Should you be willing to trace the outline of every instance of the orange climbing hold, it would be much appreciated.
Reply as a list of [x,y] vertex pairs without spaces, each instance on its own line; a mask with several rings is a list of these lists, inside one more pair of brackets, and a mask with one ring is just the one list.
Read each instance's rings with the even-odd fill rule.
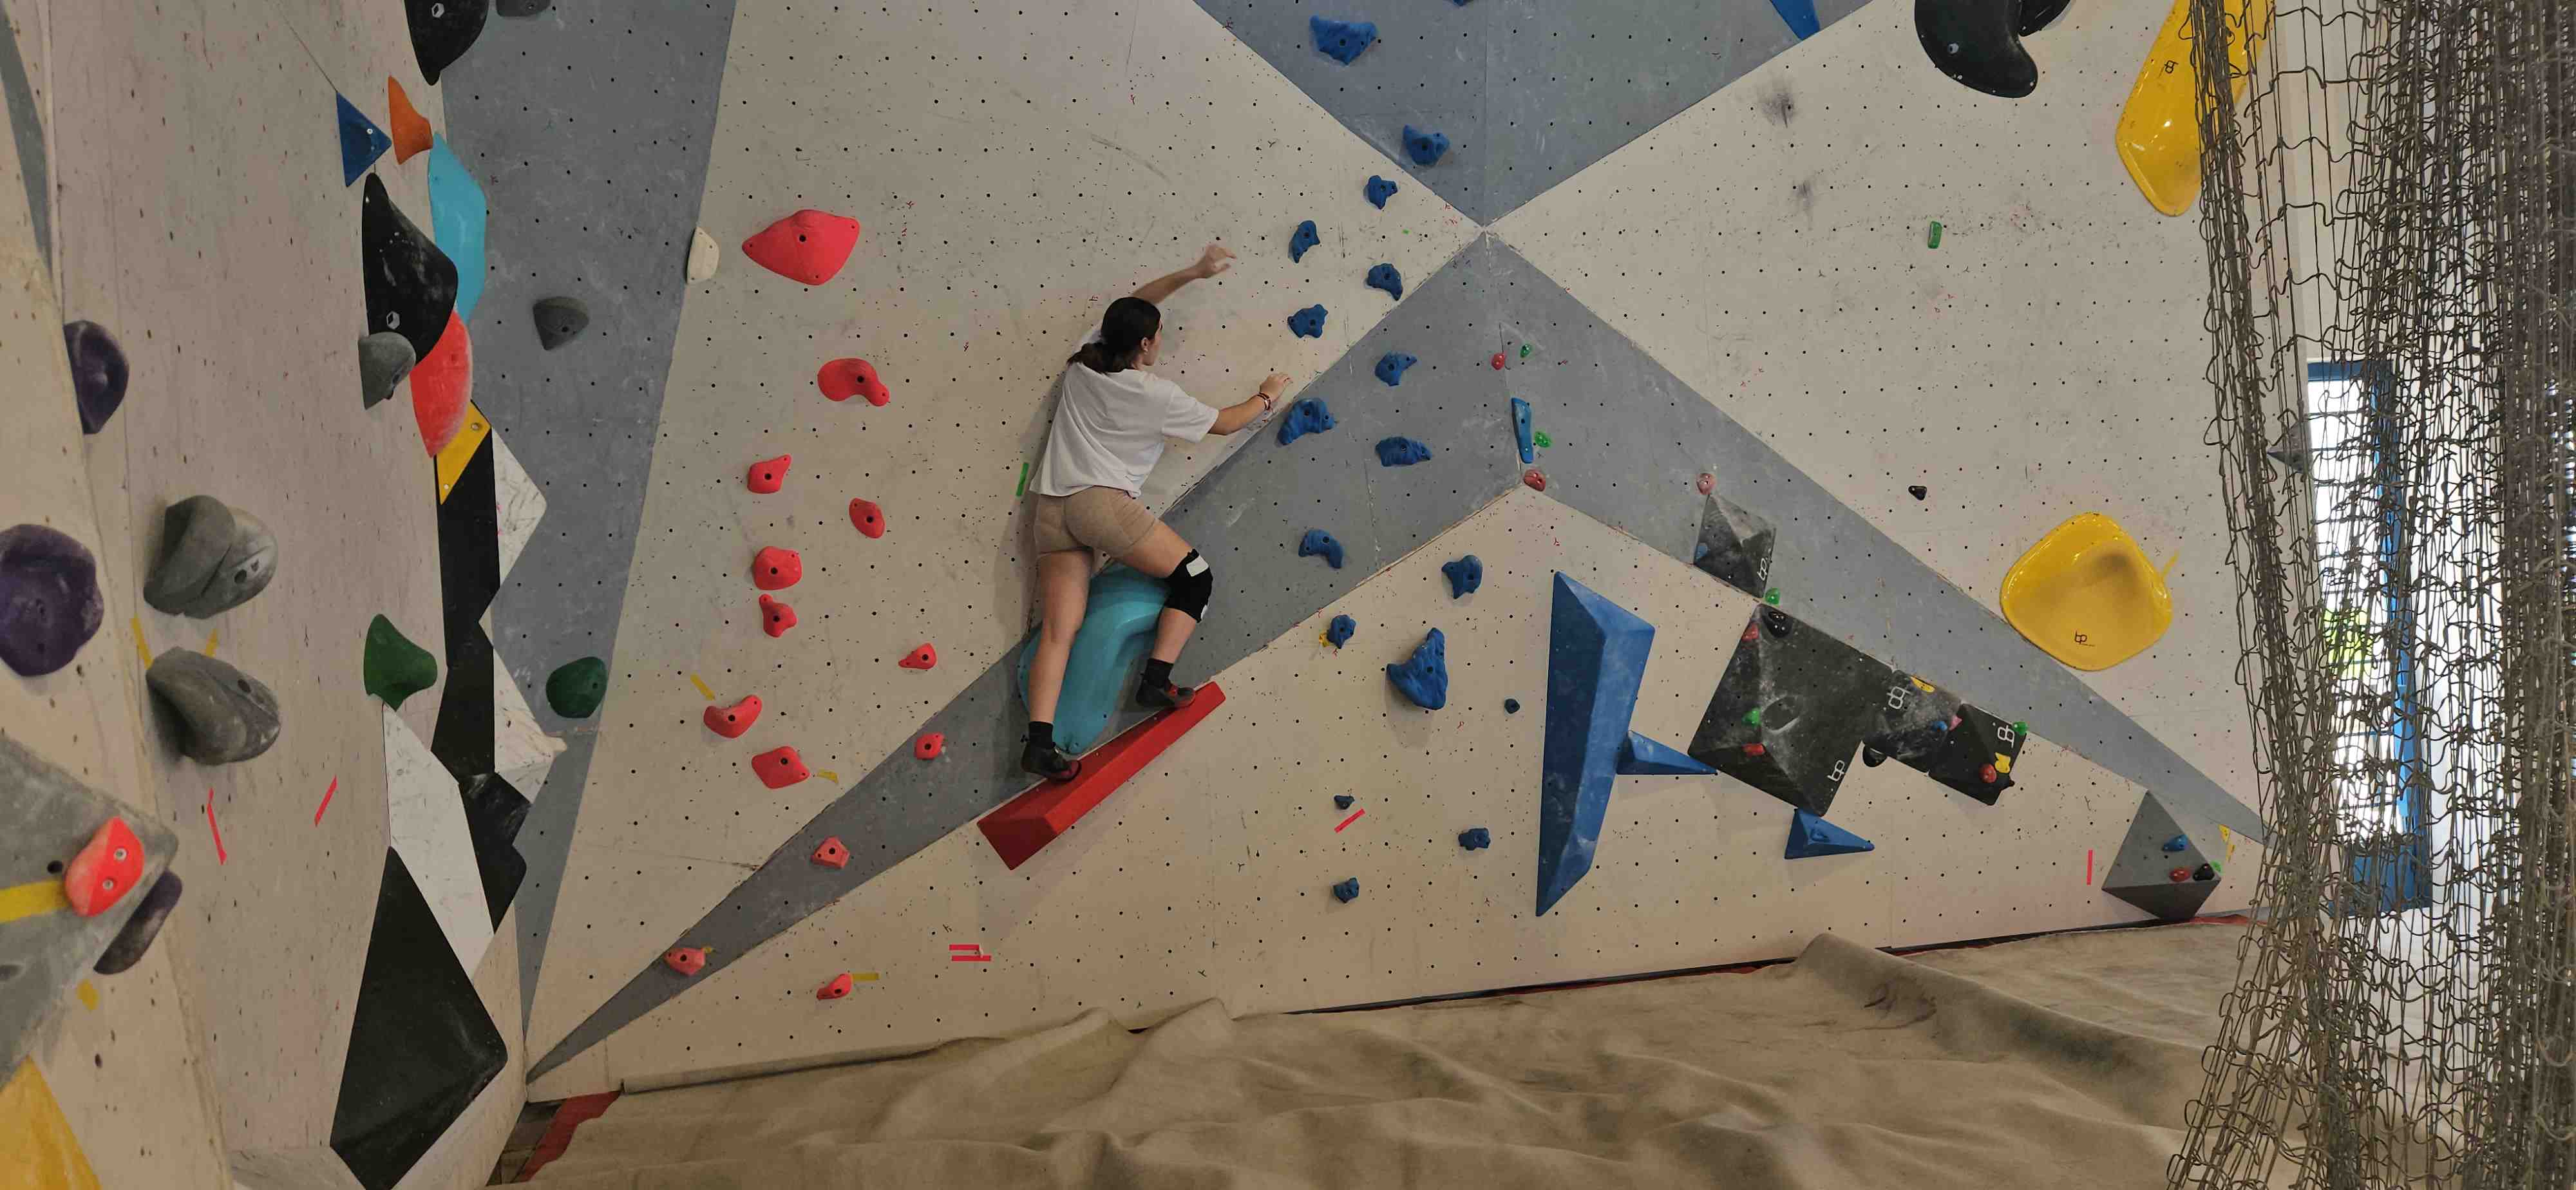
[[707,728],[722,737],[730,739],[740,737],[758,720],[763,710],[763,702],[757,695],[748,695],[731,707],[708,706],[704,712],[704,721]]
[[782,638],[799,623],[796,612],[791,605],[765,594],[759,597],[764,631],[774,638]]
[[934,668],[938,659],[934,645],[923,642],[897,663],[904,668],[916,670],[928,670]]
[[413,156],[430,148],[433,138],[432,127],[415,107],[398,81],[389,76],[387,80],[392,148],[398,163],[406,162]]
[[881,538],[885,532],[885,523],[881,508],[875,502],[861,498],[854,498],[849,504],[849,514],[854,527],[863,535],[872,539]]
[[802,577],[801,558],[796,552],[779,547],[765,547],[756,554],[753,565],[753,576],[756,588],[766,591],[779,590],[795,585]]
[[415,417],[427,454],[434,458],[444,450],[463,425],[471,395],[472,367],[471,345],[463,319],[451,312],[448,324],[427,357],[419,361],[409,373]]
[[782,489],[792,462],[792,456],[783,454],[774,458],[760,461],[751,465],[746,474],[746,483],[749,490],[757,494],[775,494]]
[[874,406],[885,406],[891,401],[891,391],[868,360],[856,358],[842,358],[829,361],[818,371],[817,384],[824,397],[835,402],[845,401],[853,396],[863,396]]
[[825,838],[812,854],[812,863],[838,869],[844,868],[849,860],[849,853],[845,844],[835,836]]
[[696,976],[703,969],[707,961],[707,952],[705,948],[673,948],[663,956],[664,963],[684,977]]
[[847,973],[842,973],[816,991],[817,1000],[836,1000],[846,997],[853,989],[853,977]]
[[800,783],[812,775],[792,746],[783,746],[774,750],[756,755],[752,762],[756,773],[769,789],[778,789]]
[[92,837],[63,872],[64,895],[74,913],[82,917],[93,917],[115,906],[140,881],[146,861],[143,845],[122,818],[112,816],[95,831]]
[[936,759],[944,749],[944,733],[931,732],[924,734],[917,739],[914,748],[914,753],[917,758],[925,761]]
[[860,235],[860,221],[809,208],[797,211],[743,242],[742,253],[757,264],[808,286],[819,286],[831,280],[846,263]]

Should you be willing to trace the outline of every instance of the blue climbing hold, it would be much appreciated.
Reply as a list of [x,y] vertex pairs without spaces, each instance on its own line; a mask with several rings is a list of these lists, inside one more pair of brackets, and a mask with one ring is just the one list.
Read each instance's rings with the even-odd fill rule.
[[1525,464],[1534,463],[1534,437],[1531,406],[1522,398],[1511,398],[1510,402],[1513,418],[1516,441],[1521,461]]
[[1461,832],[1458,838],[1461,847],[1468,850],[1486,849],[1491,845],[1490,833],[1487,828],[1477,827]]
[[1342,810],[1349,810],[1356,799],[1350,795],[1334,795],[1333,800],[1337,809]]
[[1625,775],[1717,775],[1718,770],[1689,756],[1685,753],[1650,739],[1632,730],[1622,744],[1615,768],[1617,773]]
[[1329,624],[1325,636],[1330,645],[1337,649],[1343,646],[1355,635],[1356,623],[1349,615],[1337,615]]
[[1344,549],[1330,534],[1320,530],[1308,530],[1302,538],[1297,551],[1299,557],[1322,556],[1334,569],[1341,569],[1344,563]]
[[1706,773],[1712,770],[1671,748],[1645,739],[1630,729],[1655,631],[1651,624],[1560,573],[1555,576],[1551,615],[1546,726],[1543,745],[1536,909],[1542,915],[1590,871],[1617,775]]
[[1326,320],[1327,310],[1323,305],[1317,304],[1293,313],[1287,321],[1289,327],[1297,337],[1320,337]]
[[1331,890],[1333,895],[1341,902],[1348,903],[1356,899],[1359,894],[1359,882],[1354,878],[1350,878],[1332,886]]
[[1795,810],[1784,857],[1792,859],[1874,851],[1874,844],[1805,810]]
[[427,179],[433,240],[454,265],[458,280],[452,309],[457,318],[469,321],[485,284],[487,200],[482,188],[443,137],[434,138],[428,157]]
[[1460,598],[1479,589],[1483,574],[1481,560],[1471,553],[1443,565],[1442,571],[1449,581],[1453,598]]
[[1770,0],[1774,9],[1801,41],[1820,32],[1821,26],[1813,0]]
[[1299,225],[1292,236],[1289,246],[1293,261],[1301,261],[1305,251],[1320,244],[1320,237],[1316,223],[1312,220],[1305,220]]
[[2165,842],[2162,846],[2162,850],[2168,853],[2176,853],[2189,849],[2190,843],[2186,836],[2178,834]]
[[1303,436],[1333,429],[1336,423],[1323,398],[1306,398],[1293,405],[1288,415],[1281,419],[1277,440],[1283,445],[1289,444]]
[[1375,375],[1386,385],[1392,387],[1399,385],[1406,370],[1418,362],[1416,357],[1402,352],[1389,352],[1376,364]]
[[1364,279],[1367,286],[1385,291],[1397,299],[1401,299],[1403,292],[1403,280],[1398,270],[1390,263],[1381,263],[1372,267]]
[[1448,690],[1448,674],[1445,663],[1445,638],[1440,629],[1431,630],[1407,662],[1387,665],[1386,670],[1390,680],[1414,705],[1435,711],[1444,707]]
[[1372,22],[1347,22],[1318,16],[1310,16],[1310,27],[1317,49],[1345,66],[1349,65],[1376,41],[1377,28]]
[[[1091,580],[1084,617],[1070,652],[1055,717],[1055,738],[1060,746],[1079,755],[1104,737],[1134,674],[1151,647],[1167,593],[1163,582],[1122,565],[1112,565]],[[1028,671],[1038,642],[1034,634],[1019,653],[1015,686],[1025,707]]]
[[1398,436],[1381,439],[1375,447],[1379,460],[1383,466],[1408,466],[1431,459],[1432,452],[1427,446],[1417,441]]
[[1444,133],[1421,131],[1407,124],[1403,130],[1403,141],[1408,154],[1417,165],[1428,167],[1437,163],[1450,147],[1449,140]]
[[1397,184],[1382,177],[1373,175],[1368,181],[1365,191],[1366,196],[1371,203],[1380,209],[1384,209],[1388,199],[1398,191]]
[[339,139],[344,175],[344,185],[353,184],[391,145],[390,138],[363,113],[342,96],[336,95]]
[[1504,702],[1504,708],[1507,714],[1517,714],[1521,707],[1521,705],[1517,699],[1513,699],[1507,698]]

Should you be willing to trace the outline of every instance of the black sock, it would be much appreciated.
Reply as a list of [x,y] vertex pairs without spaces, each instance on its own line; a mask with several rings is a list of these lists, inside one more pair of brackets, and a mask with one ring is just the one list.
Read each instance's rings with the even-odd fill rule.
[[1045,747],[1052,747],[1054,743],[1053,736],[1053,726],[1051,722],[1037,721],[1032,720],[1029,725],[1027,739],[1029,743]]
[[1146,688],[1158,689],[1171,685],[1172,662],[1149,658],[1144,663],[1142,673],[1142,683]]

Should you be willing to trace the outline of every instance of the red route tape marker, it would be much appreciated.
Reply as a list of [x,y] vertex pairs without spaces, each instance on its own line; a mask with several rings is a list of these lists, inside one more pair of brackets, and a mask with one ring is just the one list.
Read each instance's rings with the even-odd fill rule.
[[1334,828],[1335,833],[1340,833],[1345,828],[1365,814],[1365,808],[1355,810],[1346,818]]
[[2094,849],[2088,849],[2087,856],[2087,871],[2085,880],[2088,886],[2092,883],[2092,879],[2094,864]]
[[219,865],[225,863],[227,857],[212,805],[214,791],[210,786],[204,807],[204,811],[217,853]]
[[957,952],[971,953],[980,951],[980,944],[949,944],[948,948],[952,953]]
[[314,816],[314,824],[318,826],[337,788],[337,781],[335,776],[330,782]]
[[968,955],[956,954],[951,956],[950,962],[991,962],[994,956],[982,954]]

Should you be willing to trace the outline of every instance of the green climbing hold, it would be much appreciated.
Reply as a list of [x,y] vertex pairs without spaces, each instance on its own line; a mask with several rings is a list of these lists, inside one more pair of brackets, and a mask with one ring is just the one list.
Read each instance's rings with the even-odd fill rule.
[[548,704],[557,715],[570,719],[587,718],[596,712],[604,699],[608,676],[607,666],[601,658],[585,657],[556,668],[545,685]]
[[1520,348],[1519,355],[1520,358],[1525,359],[1532,353],[1532,346],[1526,343]]
[[368,695],[383,699],[389,705],[398,709],[407,698],[437,684],[437,662],[429,652],[409,640],[385,616],[378,614],[371,622],[366,638],[362,665],[364,685]]
[[1767,590],[1764,596],[1764,602],[1771,606],[1778,606],[1781,601],[1781,595],[1779,589],[1775,587]]
[[2026,722],[2022,721],[2016,721],[2012,726],[2014,732],[2017,737],[2026,737],[2028,733],[2028,727]]
[[1538,448],[1547,448],[1552,446],[1552,439],[1544,431],[1533,431],[1533,445]]
[[1762,720],[1762,711],[1758,706],[1744,713],[1743,722],[1747,725],[1760,727]]
[[1927,246],[1932,249],[1938,249],[1941,242],[1943,226],[1939,220],[1934,220],[1929,223],[1927,235]]

